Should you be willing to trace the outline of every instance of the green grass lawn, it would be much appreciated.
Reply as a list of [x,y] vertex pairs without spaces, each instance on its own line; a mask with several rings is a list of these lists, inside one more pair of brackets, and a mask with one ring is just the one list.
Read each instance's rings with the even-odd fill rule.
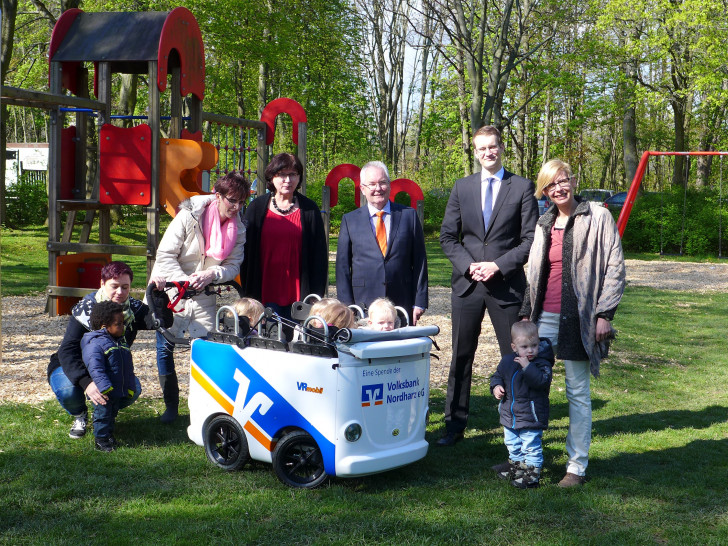
[[[48,255],[46,249],[48,238],[47,228],[42,226],[33,226],[19,230],[11,230],[3,228],[0,237],[0,273],[2,277],[2,294],[8,296],[43,292],[48,284]],[[451,266],[441,249],[437,238],[431,237],[426,240],[428,259],[428,268],[430,284],[434,286],[446,286],[450,284]],[[146,245],[145,227],[137,223],[130,222],[127,226],[113,228],[112,237],[114,244]],[[113,259],[123,260],[130,264],[136,276],[134,288],[138,290],[144,289],[142,280],[146,273],[146,261],[145,257],[113,255]],[[335,284],[335,264],[332,260],[329,265],[329,278],[331,285]],[[336,253],[337,237],[331,237],[329,246],[330,252]]]
[[[592,382],[594,414],[593,440],[586,487],[563,491],[555,485],[564,472],[567,405],[563,389],[563,365],[557,364],[552,392],[552,422],[545,435],[545,467],[543,485],[538,490],[520,491],[496,479],[488,468],[506,457],[494,401],[483,378],[477,379],[471,404],[473,415],[465,440],[451,449],[432,447],[424,460],[395,471],[357,479],[334,479],[329,485],[314,491],[290,490],[278,482],[269,465],[256,464],[228,474],[209,464],[202,449],[186,439],[187,415],[169,428],[157,423],[161,401],[144,399],[120,414],[116,435],[124,447],[111,454],[94,452],[90,436],[76,442],[66,436],[71,421],[54,401],[38,406],[7,404],[0,406],[0,544],[182,543],[265,544],[452,544],[728,544],[728,388],[728,355],[725,331],[726,294],[679,293],[629,287],[614,323],[620,332],[611,357],[602,365],[602,377]],[[435,390],[431,396],[432,417],[426,438],[432,442],[442,433],[444,392]]]
[[[2,277],[2,295],[20,295],[43,292],[48,283],[47,227],[33,226],[19,230],[10,230],[3,228],[0,234],[0,273]],[[450,263],[442,251],[437,236],[426,237],[428,261],[429,285],[434,286],[449,286],[452,268]],[[112,228],[112,241],[117,244],[146,244],[145,226],[132,219],[125,226]],[[135,290],[143,290],[142,280],[146,273],[146,259],[142,257],[116,255],[112,258],[129,262],[137,278],[134,284]],[[635,259],[650,260],[661,259],[659,255],[641,254],[633,254],[626,257]],[[329,283],[335,285],[335,264],[333,260],[329,263]],[[330,237],[329,250],[335,254],[338,238]],[[671,257],[670,260],[693,261],[706,261],[688,257]]]

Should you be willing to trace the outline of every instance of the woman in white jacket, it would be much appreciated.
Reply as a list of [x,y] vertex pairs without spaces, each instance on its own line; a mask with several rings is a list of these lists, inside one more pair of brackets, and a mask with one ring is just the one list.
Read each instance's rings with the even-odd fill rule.
[[[214,194],[194,196],[180,204],[179,211],[165,232],[158,248],[152,276],[163,276],[167,281],[188,282],[191,289],[200,290],[212,282],[220,283],[234,279],[239,273],[244,254],[245,228],[240,214],[250,192],[249,181],[240,172],[232,172],[219,179],[214,186]],[[216,306],[216,297],[203,295],[178,301],[170,333],[178,337],[203,337],[212,329]],[[162,422],[169,423],[175,420],[178,414],[179,398],[179,387],[174,365],[173,346],[161,334],[157,333],[157,365],[166,409],[161,418]]]

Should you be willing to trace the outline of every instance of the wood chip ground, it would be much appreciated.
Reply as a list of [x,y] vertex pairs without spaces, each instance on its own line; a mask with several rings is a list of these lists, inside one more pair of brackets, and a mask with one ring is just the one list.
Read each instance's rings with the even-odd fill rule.
[[[0,403],[16,402],[30,404],[37,404],[54,397],[46,379],[46,371],[50,355],[57,350],[66,327],[69,316],[49,318],[44,311],[45,295],[23,297],[2,297],[2,327],[1,334],[2,348],[0,368]],[[627,283],[637,286],[648,286],[662,289],[704,292],[709,291],[723,291],[728,289],[728,264],[717,264],[627,260]],[[444,287],[430,288],[430,307],[422,319],[422,325],[436,324],[442,329],[436,340],[441,350],[432,352],[438,357],[431,360],[431,387],[442,387],[446,385],[451,354],[450,289]],[[144,331],[139,333],[133,348],[135,368],[143,387],[143,397],[161,398],[156,369],[154,333]],[[499,355],[495,338],[487,316],[484,320],[473,372],[474,381],[485,382],[498,364]],[[176,352],[177,365],[184,397],[188,387],[188,352]]]

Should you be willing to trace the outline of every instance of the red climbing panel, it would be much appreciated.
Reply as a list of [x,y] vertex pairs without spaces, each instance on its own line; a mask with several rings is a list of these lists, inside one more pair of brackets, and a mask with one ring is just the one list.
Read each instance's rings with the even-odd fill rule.
[[402,178],[391,181],[391,188],[390,199],[393,203],[397,194],[401,192],[407,193],[410,197],[410,206],[416,209],[416,202],[424,200],[424,196],[420,186],[410,179]]
[[341,180],[348,178],[354,181],[355,187],[355,203],[358,208],[360,205],[360,174],[361,168],[354,164],[339,164],[330,171],[326,178],[325,183],[330,189],[330,206],[333,207],[338,204],[338,187]]
[[288,113],[292,120],[292,138],[294,143],[298,145],[298,124],[307,122],[306,114],[301,104],[294,100],[289,98],[282,97],[272,101],[265,106],[261,116],[261,121],[267,124],[267,135],[266,144],[270,145],[274,142],[275,132],[275,120],[278,115],[282,113]]
[[[101,269],[111,261],[111,254],[79,253],[56,257],[56,285],[63,287],[77,287],[88,288],[90,292],[100,287],[101,275]],[[57,315],[70,314],[72,307],[82,298],[74,297],[58,297],[57,302]]]
[[150,201],[151,177],[151,128],[145,124],[130,128],[120,128],[106,123],[100,130],[100,155],[99,159],[100,179],[100,204],[111,204],[148,205]]

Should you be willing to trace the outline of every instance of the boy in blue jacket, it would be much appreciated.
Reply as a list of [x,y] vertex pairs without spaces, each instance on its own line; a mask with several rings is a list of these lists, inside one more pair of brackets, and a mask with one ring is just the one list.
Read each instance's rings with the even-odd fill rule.
[[509,452],[509,461],[492,467],[500,478],[510,480],[511,485],[522,489],[538,487],[543,464],[542,433],[548,424],[549,412],[549,396],[554,358],[552,346],[548,339],[539,339],[537,326],[533,322],[521,321],[512,326],[511,333],[513,353],[503,357],[491,379],[491,392],[499,401],[500,422],[504,427],[505,443]]
[[94,404],[93,421],[93,430],[95,438],[95,448],[106,453],[116,449],[116,442],[113,436],[115,419],[122,403],[139,396],[136,391],[138,383],[135,377],[131,352],[124,338],[124,311],[121,305],[112,301],[103,301],[95,304],[90,315],[90,323],[92,330],[84,335],[81,341],[83,361],[87,368],[91,377],[104,397],[104,403]]

